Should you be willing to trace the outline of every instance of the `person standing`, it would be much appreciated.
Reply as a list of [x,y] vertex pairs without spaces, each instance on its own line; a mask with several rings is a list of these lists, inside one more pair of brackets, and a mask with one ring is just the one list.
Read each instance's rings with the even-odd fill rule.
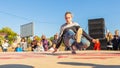
[[118,48],[120,43],[119,39],[120,41],[119,30],[115,30],[115,34],[112,41],[113,45],[113,50],[118,50]]
[[107,46],[106,45],[107,49],[108,50],[112,50],[113,48],[112,39],[113,41],[113,36],[111,32],[107,32],[106,36]]

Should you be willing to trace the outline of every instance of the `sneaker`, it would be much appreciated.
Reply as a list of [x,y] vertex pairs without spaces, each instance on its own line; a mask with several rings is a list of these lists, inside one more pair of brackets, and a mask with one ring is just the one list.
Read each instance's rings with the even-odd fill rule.
[[82,32],[82,28],[79,28],[76,34],[76,42],[79,43],[80,43],[83,30]]

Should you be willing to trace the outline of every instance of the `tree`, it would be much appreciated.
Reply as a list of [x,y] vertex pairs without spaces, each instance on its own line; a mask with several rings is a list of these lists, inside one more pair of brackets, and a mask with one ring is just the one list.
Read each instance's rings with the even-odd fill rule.
[[13,39],[14,41],[17,35],[18,34],[13,31],[12,30],[11,28],[7,27],[3,27],[0,31],[0,33],[6,33],[7,35],[6,34],[5,39],[9,40],[10,45],[13,41]]
[[54,38],[53,36],[48,39],[51,40],[51,41],[55,39]]
[[4,37],[2,36],[0,36],[0,45],[1,47],[3,40],[4,42]]

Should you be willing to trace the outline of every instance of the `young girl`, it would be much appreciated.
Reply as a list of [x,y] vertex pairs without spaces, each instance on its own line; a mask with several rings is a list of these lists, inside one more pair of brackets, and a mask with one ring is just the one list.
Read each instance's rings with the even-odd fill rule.
[[40,41],[36,44],[38,45],[37,50],[39,52],[43,52],[44,50],[43,45],[41,41]]

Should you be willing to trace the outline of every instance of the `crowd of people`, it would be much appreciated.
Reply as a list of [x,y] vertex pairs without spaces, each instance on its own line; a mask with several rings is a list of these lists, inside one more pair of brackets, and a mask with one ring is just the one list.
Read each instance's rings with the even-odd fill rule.
[[[55,53],[59,48],[62,43],[64,43],[65,47],[65,50],[71,50],[72,54],[76,54],[76,50],[82,50],[82,49],[86,50],[90,45],[90,43],[94,43],[95,44],[93,49],[96,50],[100,50],[100,43],[99,39],[95,39],[91,37],[84,31],[80,25],[72,20],[73,16],[71,12],[66,12],[65,15],[65,20],[66,22],[61,26],[59,35],[57,34],[55,34],[53,39],[52,40],[48,40],[45,35],[42,35],[40,39],[38,39],[38,36],[34,36],[32,41],[28,44],[28,41],[27,43],[26,38],[21,38],[20,40],[20,38],[13,41],[13,44],[9,45],[8,41],[10,40],[5,40],[3,41],[1,46],[3,51],[6,52],[10,46],[13,50],[13,51],[22,52],[26,52],[28,47],[31,47],[31,51],[38,52],[48,51],[50,50],[54,51],[51,53]],[[107,32],[105,38],[107,41],[106,49],[107,47],[107,49],[116,50],[120,50],[120,41],[119,30],[116,30],[115,32],[115,36],[114,34],[113,36],[111,32]]]
[[106,35],[107,45],[107,49],[110,50],[110,49],[113,50],[120,50],[120,39],[119,30],[115,30],[115,34],[114,35],[110,32],[107,32]]
[[34,36],[30,43],[27,42],[27,38],[18,38],[14,40],[12,44],[7,43],[10,41],[8,40],[3,40],[2,43],[1,48],[3,52],[7,52],[9,49],[10,47],[12,51],[17,52],[24,52],[28,51],[28,48],[30,48],[30,51],[39,52],[47,51],[50,50],[54,50],[55,46],[57,42],[58,36],[59,35],[55,34],[53,39],[52,40],[48,40],[45,35],[42,35],[40,39],[38,39],[38,36]]

